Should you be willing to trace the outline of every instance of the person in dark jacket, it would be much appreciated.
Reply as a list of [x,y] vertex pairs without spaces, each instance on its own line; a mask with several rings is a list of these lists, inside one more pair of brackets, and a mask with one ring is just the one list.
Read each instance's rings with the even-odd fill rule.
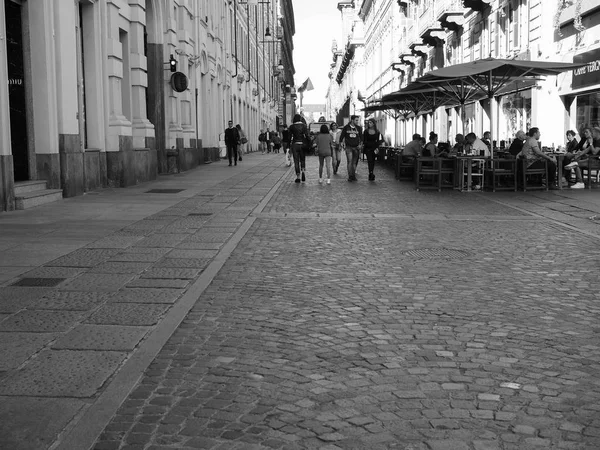
[[374,121],[369,119],[365,123],[366,128],[363,135],[364,149],[364,153],[366,154],[368,163],[369,178],[370,182],[375,180],[374,169],[376,152],[383,141],[383,138],[378,130]]
[[296,183],[304,182],[306,180],[305,175],[306,155],[303,149],[304,143],[306,140],[310,140],[308,129],[300,114],[296,114],[293,120],[293,124],[289,126],[288,130],[289,134],[289,145],[293,156],[296,175]]
[[339,140],[340,145],[345,149],[347,159],[348,177],[348,181],[356,181],[356,168],[359,158],[360,148],[361,150],[363,137],[361,127],[358,125],[360,121],[360,117],[352,114],[350,122],[343,127]]
[[240,142],[240,135],[238,129],[233,125],[233,121],[228,121],[228,127],[225,131],[225,142],[227,150],[227,155],[229,163],[229,166],[232,166],[232,157],[237,167],[238,154],[237,149]]
[[523,147],[524,142],[527,137],[524,131],[520,130],[515,133],[515,138],[512,142],[508,150],[511,155],[515,157],[520,153]]
[[289,153],[290,146],[289,144],[290,136],[287,124],[283,124],[281,127],[282,144],[282,148],[284,153],[286,165],[287,166],[289,167],[291,165],[290,152]]

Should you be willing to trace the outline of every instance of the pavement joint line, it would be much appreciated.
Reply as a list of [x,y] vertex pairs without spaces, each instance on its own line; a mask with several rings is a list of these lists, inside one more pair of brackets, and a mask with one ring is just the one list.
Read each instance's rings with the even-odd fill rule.
[[501,205],[510,207],[523,212],[526,212],[539,218],[539,219],[548,221],[554,224],[570,230],[571,231],[575,231],[585,235],[589,237],[598,238],[600,237],[600,234],[581,229],[567,223],[561,222],[555,219],[550,218],[538,213],[526,210],[514,205],[498,200],[494,199],[489,199],[492,201]]
[[[257,219],[249,216],[242,223],[234,235],[230,238],[195,282],[189,287],[185,293],[172,307],[149,336],[116,373],[100,396],[80,415],[80,419],[76,423],[69,425],[69,430],[63,438],[59,437],[49,450],[91,449],[104,429],[108,425],[122,403],[143,376],[145,371],[199,299],[202,294],[222,268],[222,267]],[[261,212],[275,194],[285,177],[285,171],[273,188],[268,192],[255,209]]]
[[429,215],[417,214],[382,214],[360,213],[287,213],[268,212],[266,213],[252,213],[261,218],[309,219],[402,219],[425,220],[471,221],[474,222],[491,222],[514,221],[534,221],[547,220],[543,217],[529,215],[521,216],[475,217],[470,215],[466,216],[458,216],[434,214]]

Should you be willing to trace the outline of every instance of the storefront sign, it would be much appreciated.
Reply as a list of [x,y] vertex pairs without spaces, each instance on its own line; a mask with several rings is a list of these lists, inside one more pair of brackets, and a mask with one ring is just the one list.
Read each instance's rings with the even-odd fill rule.
[[573,62],[576,63],[587,63],[586,66],[573,70],[572,88],[576,89],[590,86],[600,84],[600,48],[575,56]]

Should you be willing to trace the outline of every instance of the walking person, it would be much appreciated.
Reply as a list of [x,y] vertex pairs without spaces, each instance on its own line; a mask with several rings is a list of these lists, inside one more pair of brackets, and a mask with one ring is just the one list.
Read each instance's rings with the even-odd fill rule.
[[338,126],[337,123],[333,122],[330,127],[330,133],[332,137],[332,159],[333,173],[337,174],[341,160],[341,150],[339,142],[340,134],[341,136],[341,131]]
[[273,148],[273,152],[278,154],[281,148],[281,135],[279,131],[278,130],[270,133],[271,137],[271,143]]
[[290,137],[288,128],[286,124],[281,125],[281,138],[282,142],[281,143],[285,158],[285,163],[288,168],[291,164],[290,146],[289,141]]
[[333,138],[330,133],[329,127],[325,124],[323,124],[320,129],[320,133],[315,138],[317,152],[319,159],[319,183],[322,183],[323,179],[323,167],[325,164],[327,176],[326,183],[330,184],[332,165],[332,148]]
[[272,134],[268,126],[265,133],[266,141],[266,143],[267,153],[271,153],[273,149]]
[[246,136],[243,130],[242,129],[240,124],[237,124],[236,127],[238,131],[239,135],[240,143],[239,143],[237,148],[239,161],[242,161],[242,156],[245,152],[246,145],[248,141]]
[[310,140],[308,129],[300,114],[296,114],[294,117],[294,123],[289,128],[289,139],[290,147],[293,157],[296,176],[296,183],[304,182],[306,179],[305,175],[306,157],[303,147],[306,140]]
[[229,166],[232,166],[232,158],[235,163],[237,167],[237,161],[238,145],[240,142],[240,136],[237,128],[233,126],[233,121],[230,120],[228,123],[228,128],[225,129],[225,141],[227,152],[227,157],[229,162]]
[[359,155],[362,144],[362,130],[359,125],[360,117],[356,115],[352,115],[349,123],[342,128],[339,141],[341,146],[344,148],[347,160],[348,176],[348,181],[356,181],[356,167],[359,159]]
[[259,151],[263,152],[261,153],[264,154],[265,154],[266,148],[266,143],[267,137],[266,139],[266,134],[262,128],[258,136],[259,146]]
[[368,177],[370,181],[375,181],[374,168],[376,153],[378,153],[378,148],[383,141],[381,134],[378,130],[374,121],[369,119],[365,122],[366,128],[363,134],[364,151],[363,152],[366,156],[367,160],[369,175]]

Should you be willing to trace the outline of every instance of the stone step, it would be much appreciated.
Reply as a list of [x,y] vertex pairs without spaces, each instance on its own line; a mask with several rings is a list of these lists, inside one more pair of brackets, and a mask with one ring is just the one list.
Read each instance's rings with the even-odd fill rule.
[[31,192],[45,190],[47,187],[47,182],[44,180],[32,180],[28,181],[15,182],[14,186],[14,192],[16,197],[20,196],[26,193]]
[[58,189],[47,189],[38,191],[27,192],[15,197],[15,208],[18,210],[23,210],[28,209],[45,204],[54,202],[62,199],[62,190]]

